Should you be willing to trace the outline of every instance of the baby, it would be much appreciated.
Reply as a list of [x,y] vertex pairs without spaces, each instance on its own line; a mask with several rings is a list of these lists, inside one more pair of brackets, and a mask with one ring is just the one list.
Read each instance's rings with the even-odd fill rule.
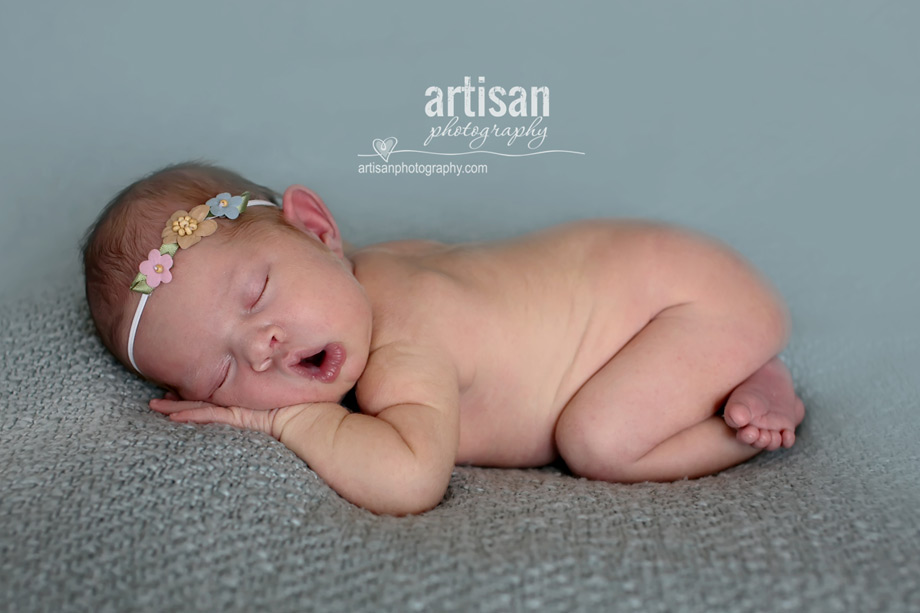
[[[776,291],[733,251],[703,236],[659,223],[597,220],[571,223],[512,240],[456,246],[411,239],[353,249],[343,239],[330,211],[317,194],[300,185],[289,186],[280,199],[270,190],[219,167],[190,163],[168,167],[127,187],[107,206],[83,245],[87,296],[100,339],[126,366],[167,389],[166,398],[150,400],[150,407],[177,422],[219,423],[266,432],[290,448],[343,497],[374,512],[398,515],[427,511],[443,499],[454,464],[534,468],[561,458],[575,475],[615,482],[667,481],[713,474],[766,450],[792,446],[805,409],[778,354],[787,341],[790,323]],[[361,412],[352,412],[339,404],[352,389]]]

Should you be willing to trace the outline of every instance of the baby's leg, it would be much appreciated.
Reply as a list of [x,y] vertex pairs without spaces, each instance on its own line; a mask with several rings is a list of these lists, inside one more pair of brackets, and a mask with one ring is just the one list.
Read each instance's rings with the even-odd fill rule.
[[[751,400],[757,394],[769,404],[770,379],[776,380],[777,369],[772,360],[786,342],[789,322],[782,303],[751,269],[727,251],[691,242],[688,255],[677,249],[671,267],[674,292],[662,294],[666,303],[623,348],[592,376],[566,406],[556,426],[556,441],[560,454],[575,474],[610,481],[664,481],[710,474],[742,462],[774,443],[772,431],[793,430],[797,422],[793,417],[780,424],[768,425],[766,415],[775,413]],[[764,429],[770,433],[767,445],[748,445],[749,425],[757,429],[757,444]],[[729,404],[727,421],[717,414],[735,388]],[[749,406],[750,418],[743,409]]]

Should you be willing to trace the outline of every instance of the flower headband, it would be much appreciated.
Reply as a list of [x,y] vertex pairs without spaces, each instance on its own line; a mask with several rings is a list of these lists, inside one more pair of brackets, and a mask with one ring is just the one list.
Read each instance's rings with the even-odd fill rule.
[[161,284],[169,283],[172,279],[173,257],[179,249],[186,249],[196,244],[204,237],[213,234],[218,228],[215,218],[222,217],[233,220],[245,211],[248,206],[277,206],[273,202],[262,200],[250,200],[249,191],[235,197],[226,191],[188,211],[182,210],[176,211],[169,219],[161,234],[163,242],[159,249],[153,249],[148,254],[148,258],[139,265],[139,271],[129,288],[142,294],[132,321],[128,341],[128,356],[132,365],[138,373],[142,374],[136,363],[134,356],[134,345],[138,324],[147,301],[154,290]]

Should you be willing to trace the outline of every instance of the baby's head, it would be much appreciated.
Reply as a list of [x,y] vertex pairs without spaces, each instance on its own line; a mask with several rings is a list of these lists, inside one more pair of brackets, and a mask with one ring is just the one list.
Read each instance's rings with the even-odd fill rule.
[[[87,298],[98,334],[107,348],[127,367],[187,399],[208,400],[220,405],[264,409],[306,402],[339,401],[363,372],[369,349],[371,326],[370,304],[347,259],[337,225],[320,197],[298,184],[287,188],[279,203],[277,194],[226,169],[193,162],[167,167],[128,186],[109,203],[87,235],[83,248]],[[176,216],[188,217],[192,234],[169,232],[185,222]]]

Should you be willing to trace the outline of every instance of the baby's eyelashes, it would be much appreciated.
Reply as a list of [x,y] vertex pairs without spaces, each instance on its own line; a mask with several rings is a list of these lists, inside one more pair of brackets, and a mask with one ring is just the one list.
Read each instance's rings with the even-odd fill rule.
[[250,311],[256,308],[262,300],[265,295],[266,289],[268,286],[269,277],[266,275],[263,283],[258,293],[255,298],[250,304],[249,309]]

